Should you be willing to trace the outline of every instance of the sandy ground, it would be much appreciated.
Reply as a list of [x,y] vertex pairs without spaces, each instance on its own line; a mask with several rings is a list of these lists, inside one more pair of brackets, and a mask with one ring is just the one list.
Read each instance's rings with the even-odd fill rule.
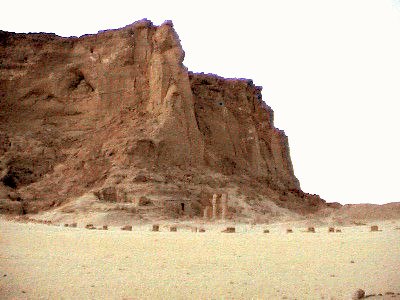
[[[111,228],[107,231],[13,222],[0,219],[0,299],[350,299],[350,295],[358,288],[364,289],[367,295],[376,294],[372,299],[400,299],[400,230],[396,230],[400,222],[380,223],[381,232],[369,232],[369,226],[342,227],[342,233],[328,233],[326,227],[316,228],[317,233],[306,233],[303,228],[293,228],[294,233],[286,234],[284,225],[270,225],[270,234],[262,233],[264,226],[236,225],[237,234],[220,233],[221,226],[206,225],[207,233],[194,233],[187,229],[179,228],[177,233],[169,232],[164,227],[161,232],[150,232],[150,226],[134,226],[133,231],[122,231],[118,228]],[[384,294],[393,291],[394,296]]]

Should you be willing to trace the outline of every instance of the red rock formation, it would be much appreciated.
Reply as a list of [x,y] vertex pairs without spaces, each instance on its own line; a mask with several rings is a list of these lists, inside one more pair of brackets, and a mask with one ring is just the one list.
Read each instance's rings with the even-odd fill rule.
[[318,197],[303,193],[293,172],[287,138],[283,132],[274,127],[272,110],[262,101],[261,89],[247,79],[225,79],[214,75],[189,73],[183,64],[184,51],[170,21],[156,27],[146,19],[120,29],[104,31],[94,35],[66,38],[50,34],[18,34],[0,31],[0,193],[5,209],[20,211],[9,203],[21,202],[23,212],[34,212],[56,206],[90,191],[99,196],[99,201],[114,202],[131,202],[143,196],[148,197],[159,208],[166,199],[183,199],[192,201],[191,210],[199,217],[215,192],[237,192],[229,197],[230,201],[240,198],[246,201],[257,201],[258,208],[262,208],[264,200],[272,200],[280,206],[302,212],[315,211],[326,204]]
[[289,148],[287,138],[283,131],[276,129],[273,124],[273,110],[262,101],[261,87],[254,86],[252,80],[240,79],[225,79],[213,75],[197,74],[190,73],[189,75],[195,100],[195,112],[199,129],[203,135],[205,143],[205,162],[214,169],[228,175],[246,173],[254,177],[264,177],[274,182],[283,189],[300,189],[299,183],[294,174],[289,152]]

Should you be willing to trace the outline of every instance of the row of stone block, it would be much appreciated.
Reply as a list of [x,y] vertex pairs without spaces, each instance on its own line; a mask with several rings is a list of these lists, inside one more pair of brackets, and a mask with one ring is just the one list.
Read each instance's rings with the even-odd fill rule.
[[[108,230],[108,226],[104,225],[100,228],[101,227],[97,228],[92,224],[88,224],[84,227],[87,229],[97,229]],[[226,229],[221,232],[230,233],[234,233],[236,232],[235,227],[227,227]],[[329,233],[334,233],[334,232],[338,233],[342,232],[341,229],[336,228],[336,229],[333,227],[329,227],[328,230]],[[160,226],[157,224],[153,224],[152,227],[151,231],[156,232],[160,231]],[[205,232],[204,228],[191,227],[192,232]],[[132,225],[126,225],[122,227],[121,226],[121,230],[128,231],[132,231]],[[373,225],[372,227],[371,225],[370,231],[374,232],[375,231],[380,231],[377,225]],[[77,223],[73,222],[75,223],[68,224],[64,224],[65,227],[70,227],[75,228],[77,227]],[[308,227],[306,232],[314,233],[316,232],[314,227]],[[173,232],[177,232],[177,226],[170,226],[169,231]],[[293,233],[293,229],[289,228],[285,230],[288,233]],[[266,233],[270,233],[270,229],[264,229],[263,232]]]

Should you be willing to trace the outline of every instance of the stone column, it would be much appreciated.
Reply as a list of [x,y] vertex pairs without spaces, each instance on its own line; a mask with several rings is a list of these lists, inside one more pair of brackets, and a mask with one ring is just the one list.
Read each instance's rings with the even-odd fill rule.
[[209,215],[209,211],[210,207],[208,206],[204,208],[203,215],[203,220],[206,221],[208,220]]
[[217,199],[218,195],[217,194],[213,194],[212,203],[212,219],[215,220],[216,220],[217,216]]
[[226,219],[228,207],[227,208],[228,198],[228,194],[222,194],[221,199],[221,216],[222,220],[224,220]]

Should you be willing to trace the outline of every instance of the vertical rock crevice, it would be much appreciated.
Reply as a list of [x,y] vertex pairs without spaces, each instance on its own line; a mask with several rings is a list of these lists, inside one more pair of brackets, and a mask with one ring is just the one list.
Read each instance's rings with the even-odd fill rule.
[[178,36],[173,28],[172,22],[166,22],[158,27],[153,37],[153,51],[150,62],[149,80],[150,94],[148,106],[149,112],[156,118],[158,125],[155,131],[155,139],[166,141],[169,153],[172,154],[171,163],[181,166],[186,165],[195,166],[203,163],[204,143],[201,134],[198,128],[194,110],[194,102],[187,70],[183,65],[184,54]]

